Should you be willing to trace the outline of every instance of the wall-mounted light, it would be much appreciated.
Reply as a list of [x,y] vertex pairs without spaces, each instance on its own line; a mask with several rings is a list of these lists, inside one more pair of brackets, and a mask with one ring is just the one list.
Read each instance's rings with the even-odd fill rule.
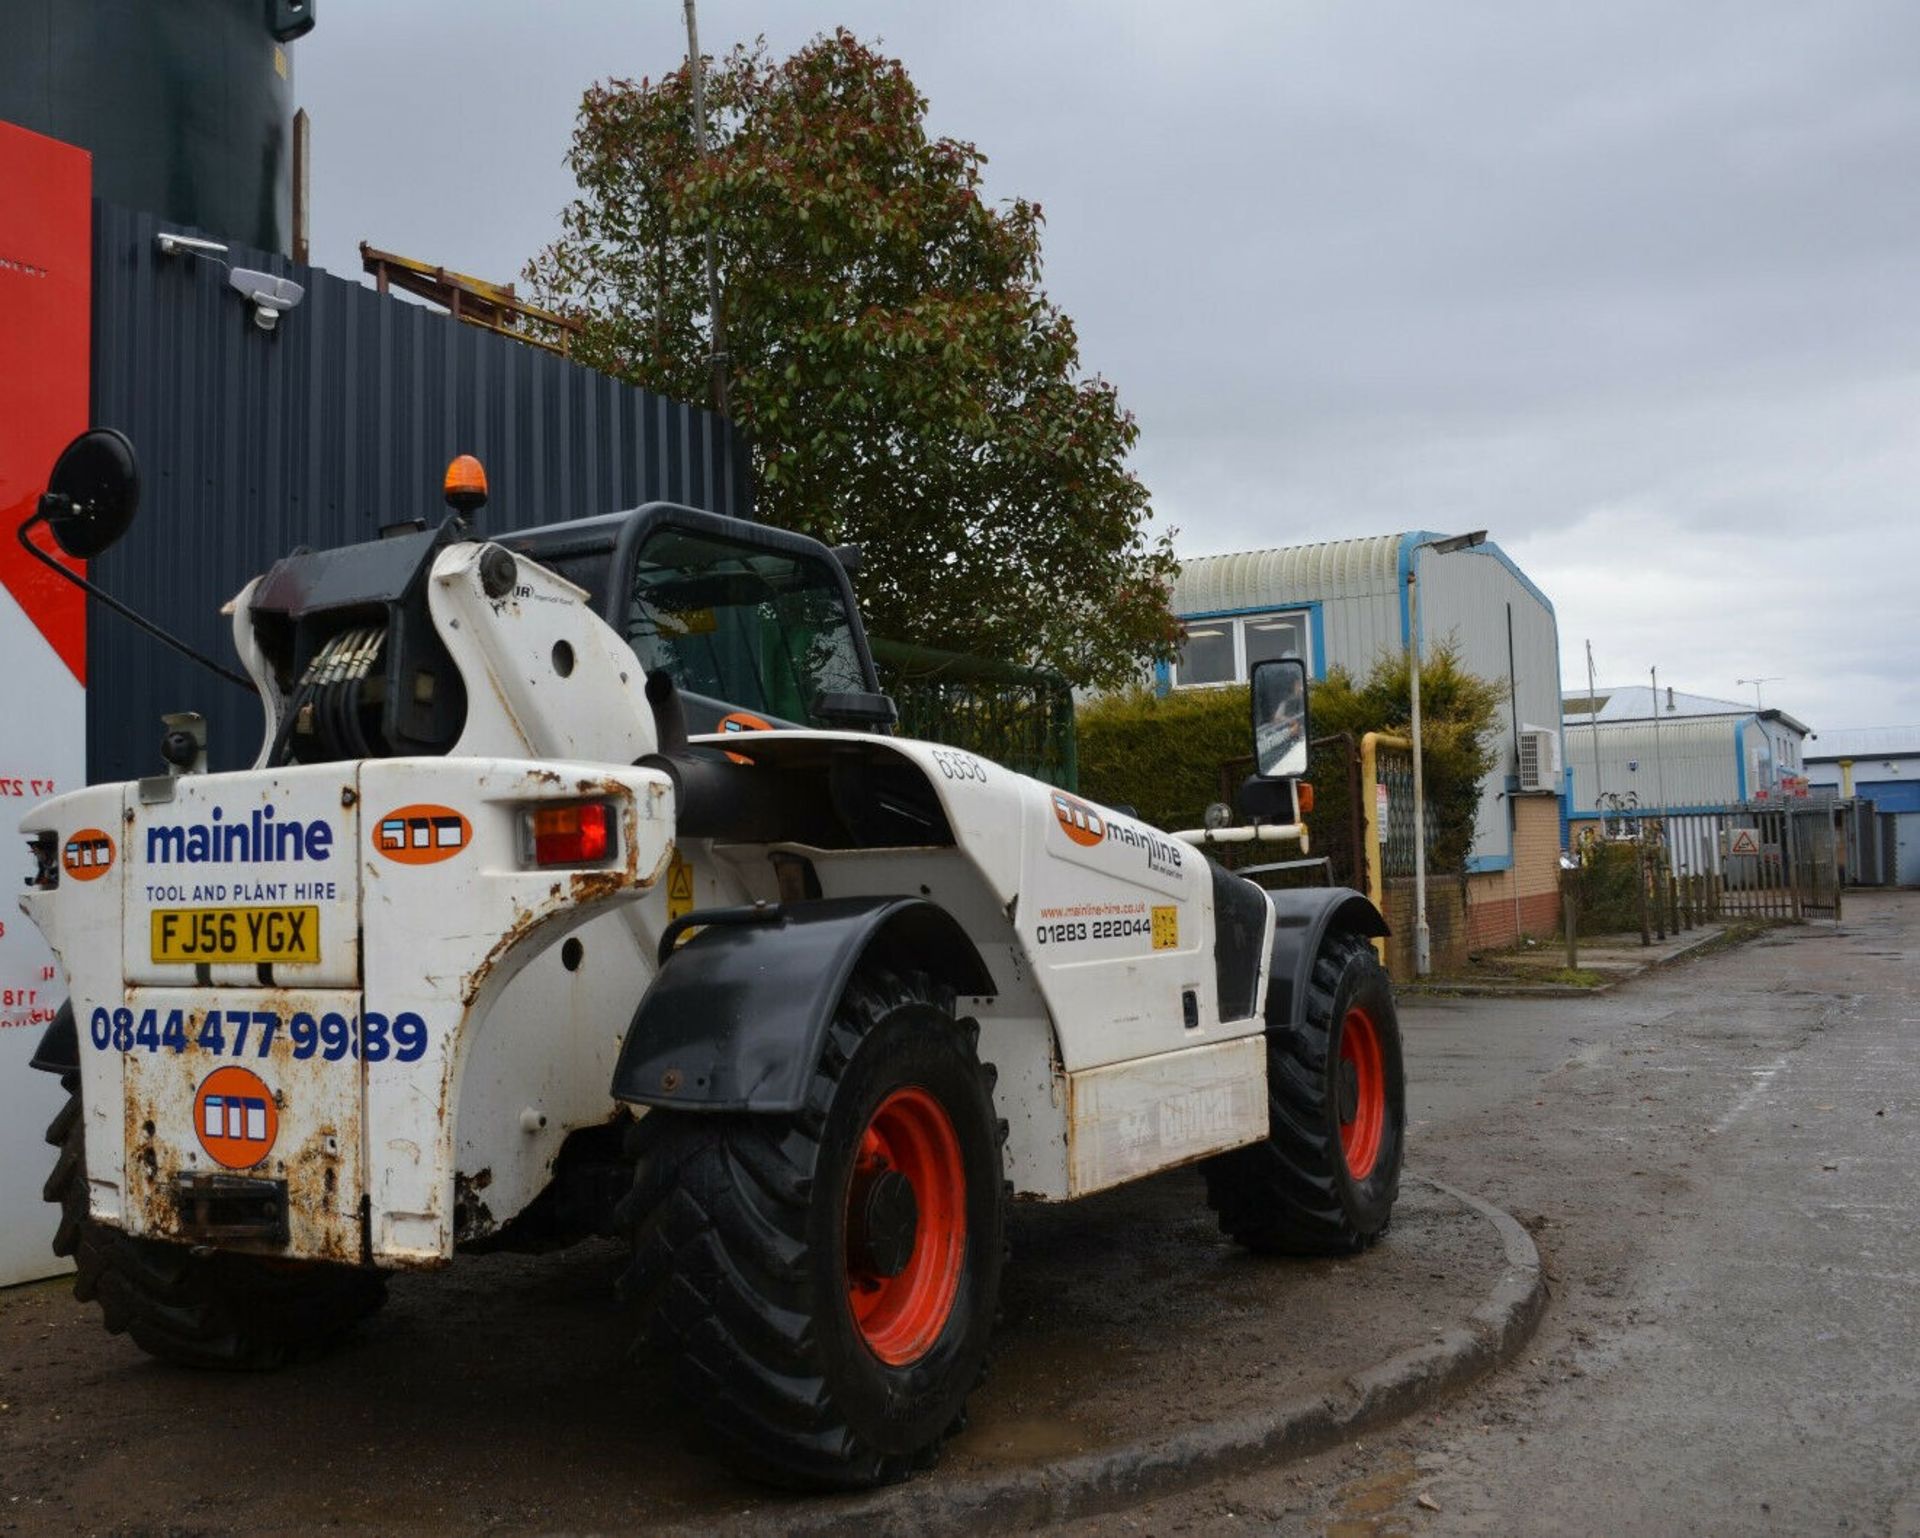
[[228,284],[253,303],[255,324],[264,331],[274,331],[280,315],[298,306],[304,296],[303,285],[264,271],[241,268],[230,268]]
[[276,329],[280,315],[297,307],[304,297],[304,286],[266,271],[235,267],[224,260],[230,248],[216,241],[172,232],[158,232],[155,238],[157,248],[164,257],[187,256],[213,261],[227,270],[229,285],[251,303],[254,323],[261,330],[270,332]]
[[161,253],[168,256],[184,254],[217,258],[226,256],[228,250],[227,246],[216,241],[169,232],[161,232],[156,237],[156,244]]

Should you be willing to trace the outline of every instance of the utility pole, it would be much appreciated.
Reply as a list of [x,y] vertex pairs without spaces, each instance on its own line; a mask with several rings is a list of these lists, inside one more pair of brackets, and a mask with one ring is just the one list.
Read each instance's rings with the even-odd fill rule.
[[1589,718],[1592,728],[1594,767],[1594,803],[1597,813],[1601,807],[1601,798],[1604,793],[1601,783],[1601,761],[1597,713],[1598,709],[1591,642],[1589,638],[1585,644],[1589,691]]
[[[712,403],[715,413],[724,419],[728,416],[727,370],[728,361],[720,299],[715,239],[710,225],[704,237],[705,264],[710,314],[710,359]],[[699,156],[704,160],[707,153],[707,137],[704,95],[704,64],[697,36],[696,0],[683,0],[687,28],[694,139]]]
[[293,262],[304,265],[310,263],[310,118],[304,107],[294,113],[292,128],[292,230],[291,253]]
[[1486,529],[1448,538],[1429,539],[1413,546],[1407,553],[1408,647],[1413,783],[1415,875],[1415,918],[1414,955],[1416,976],[1425,978],[1431,972],[1431,943],[1426,898],[1426,835],[1421,708],[1421,678],[1422,655],[1418,579],[1419,555],[1429,548],[1438,556],[1475,547],[1485,542]]
[[1665,793],[1663,756],[1660,745],[1659,728],[1660,703],[1657,676],[1657,666],[1650,668],[1652,684],[1652,706],[1653,736],[1656,759],[1657,794],[1660,804],[1660,815],[1663,826],[1667,815],[1667,802]]

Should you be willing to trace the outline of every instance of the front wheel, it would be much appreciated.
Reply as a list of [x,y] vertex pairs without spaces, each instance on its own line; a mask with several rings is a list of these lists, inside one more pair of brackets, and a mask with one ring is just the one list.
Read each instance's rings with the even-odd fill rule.
[[1326,937],[1313,965],[1302,1024],[1267,1035],[1270,1135],[1266,1140],[1204,1162],[1208,1198],[1228,1236],[1259,1254],[1346,1255],[1368,1247],[1386,1231],[1397,1194],[1405,1138],[1405,1095],[1400,1035],[1390,983],[1364,937],[1344,931]]
[[854,980],[834,1019],[803,1110],[790,1116],[650,1112],[637,1124],[635,1185],[619,1216],[634,1245],[622,1292],[643,1308],[653,1343],[673,1361],[677,1383],[720,1451],[745,1475],[797,1488],[856,1488],[889,1482],[933,1461],[981,1377],[996,1311],[1005,1247],[1001,1124],[992,1106],[993,1071],[977,1059],[977,1027],[955,1019],[951,994],[924,977],[869,972]]

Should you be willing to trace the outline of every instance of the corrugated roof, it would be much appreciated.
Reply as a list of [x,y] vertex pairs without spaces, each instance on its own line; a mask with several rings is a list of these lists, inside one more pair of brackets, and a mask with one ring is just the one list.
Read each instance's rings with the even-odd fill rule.
[[[1570,719],[1611,721],[1648,719],[1656,714],[1654,691],[1650,686],[1634,685],[1598,689],[1599,709],[1596,715],[1588,715],[1587,708],[1588,696],[1584,690],[1571,690],[1563,698],[1563,706]],[[1662,720],[1680,716],[1741,715],[1755,713],[1746,702],[1694,694],[1662,686],[1660,690],[1657,712]]]
[[1807,760],[1833,761],[1841,758],[1886,757],[1920,754],[1920,725],[1832,729],[1816,733],[1806,744],[1804,755]]
[[1402,533],[1331,542],[1186,558],[1171,590],[1173,612],[1183,615],[1205,614],[1308,600],[1397,593]]

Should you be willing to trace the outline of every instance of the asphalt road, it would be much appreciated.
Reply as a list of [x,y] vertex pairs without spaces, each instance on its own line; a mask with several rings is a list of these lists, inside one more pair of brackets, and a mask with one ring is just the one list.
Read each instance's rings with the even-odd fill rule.
[[[1505,1205],[1534,1231],[1554,1284],[1548,1319],[1520,1360],[1434,1413],[1316,1459],[1071,1525],[1065,1533],[1586,1534],[1920,1532],[1920,894],[1850,900],[1846,925],[1787,930],[1655,973],[1599,999],[1422,1002],[1406,1008],[1414,1169]],[[150,1364],[56,1283],[0,1293],[0,1532],[626,1531],[770,1511],[767,1495],[684,1453],[662,1363],[627,1359],[632,1326],[610,1302],[611,1247],[589,1246],[555,1257],[486,1256],[396,1286],[393,1304],[348,1347],[326,1360],[267,1378],[183,1373]],[[1261,1265],[1219,1240],[1190,1172],[1178,1172],[1065,1209],[1019,1209],[999,1358],[974,1419],[927,1486],[1013,1463],[1033,1464],[1282,1398],[1432,1335],[1474,1304],[1498,1262],[1445,1205],[1410,1188],[1393,1237],[1358,1261]]]
[[1441,1412],[1307,1462],[1071,1526],[1070,1533],[1303,1532],[1362,1538],[1397,1534],[1920,1534],[1920,893],[1849,896],[1845,923],[1787,930],[1647,976],[1597,1000],[1423,1002],[1404,1011],[1416,1129],[1411,1164],[1508,1207],[1534,1230],[1554,1287],[1549,1314],[1525,1356]]

